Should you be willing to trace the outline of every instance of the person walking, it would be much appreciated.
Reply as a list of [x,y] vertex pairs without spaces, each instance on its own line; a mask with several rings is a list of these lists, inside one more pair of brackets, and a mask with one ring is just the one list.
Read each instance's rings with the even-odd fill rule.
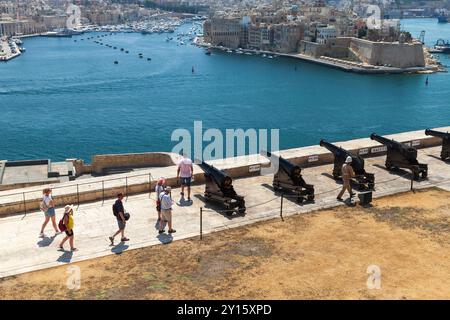
[[349,192],[350,198],[355,195],[352,191],[351,184],[351,180],[355,175],[354,171],[351,165],[352,161],[352,157],[348,156],[345,161],[345,162],[342,167],[341,174],[343,182],[343,185],[341,190],[337,197],[337,200],[342,201],[343,201],[342,197],[344,193],[346,190]]
[[52,221],[52,224],[55,231],[55,235],[56,237],[60,233],[57,227],[55,214],[56,215],[55,209],[55,205],[51,195],[52,191],[50,188],[47,188],[43,190],[43,198],[41,203],[40,206],[41,211],[43,211],[45,215],[45,219],[40,232],[40,237],[44,237],[44,230],[50,220]]
[[166,221],[168,224],[169,229],[168,232],[169,234],[177,232],[175,231],[177,230],[173,229],[172,218],[172,209],[173,201],[171,197],[171,187],[167,186],[164,191],[161,195],[161,218],[159,234],[161,234],[165,232],[164,227]]
[[74,247],[74,234],[73,230],[74,226],[73,211],[73,206],[68,204],[65,208],[64,215],[62,219],[62,223],[65,227],[64,233],[65,231],[66,236],[61,242],[59,246],[59,249],[64,251],[63,245],[68,239],[69,241],[71,251],[77,251],[78,249]]
[[188,201],[192,201],[190,197],[191,188],[191,184],[193,173],[193,164],[191,159],[186,156],[186,154],[183,154],[183,159],[179,162],[177,172],[177,179],[181,177],[181,195],[183,199],[184,197],[184,188],[187,187],[188,199]]
[[156,208],[158,215],[158,221],[161,221],[161,204],[160,197],[163,192],[164,192],[165,184],[165,180],[162,176],[161,178],[159,178],[157,183],[155,187],[156,199]]
[[117,194],[117,199],[113,206],[113,213],[117,220],[119,230],[112,236],[108,238],[111,242],[111,245],[114,245],[114,239],[120,232],[121,236],[121,240],[122,242],[129,241],[129,239],[125,237],[124,233],[126,225],[125,212],[122,201],[124,197],[122,193]]

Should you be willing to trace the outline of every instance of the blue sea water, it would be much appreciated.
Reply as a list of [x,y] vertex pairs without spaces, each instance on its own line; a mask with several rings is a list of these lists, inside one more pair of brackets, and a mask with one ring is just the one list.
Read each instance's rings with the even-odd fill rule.
[[[18,58],[0,65],[0,159],[16,160],[21,159],[46,158],[61,160],[71,157],[83,158],[88,161],[93,154],[159,151],[170,151],[176,143],[171,141],[172,130],[179,128],[192,129],[194,120],[203,120],[203,128],[244,128],[279,128],[281,149],[317,144],[321,138],[333,141],[364,137],[373,132],[384,134],[441,126],[450,125],[450,75],[446,73],[429,75],[429,85],[425,86],[426,75],[358,75],[286,58],[267,59],[260,57],[215,52],[210,56],[204,54],[204,50],[190,45],[177,45],[176,41],[166,42],[166,35],[116,34],[104,38],[104,42],[119,47],[114,50],[85,39],[90,34],[71,38],[31,38],[24,41],[27,52]],[[426,42],[431,45],[439,38],[450,39],[450,24],[438,25],[436,19],[402,20],[402,27],[417,37],[421,30],[426,30]],[[441,56],[441,62],[450,65],[449,56]],[[189,29],[191,25],[183,25],[181,31]],[[130,54],[119,51],[123,46]],[[138,59],[138,53],[143,53],[144,59]]]

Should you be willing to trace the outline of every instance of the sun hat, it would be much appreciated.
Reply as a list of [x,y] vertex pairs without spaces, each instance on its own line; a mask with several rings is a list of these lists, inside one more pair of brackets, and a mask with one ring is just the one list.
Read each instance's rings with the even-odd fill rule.
[[165,191],[170,192],[171,191],[171,187],[169,186],[168,185],[165,189]]
[[73,211],[73,205],[66,205],[64,209],[64,213],[70,213],[68,212]]

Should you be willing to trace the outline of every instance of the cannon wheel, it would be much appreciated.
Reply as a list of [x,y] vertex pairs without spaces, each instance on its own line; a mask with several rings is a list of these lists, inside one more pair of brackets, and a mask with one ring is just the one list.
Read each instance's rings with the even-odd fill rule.
[[313,201],[314,201],[315,196],[313,195],[308,195],[307,198],[307,200],[312,202]]

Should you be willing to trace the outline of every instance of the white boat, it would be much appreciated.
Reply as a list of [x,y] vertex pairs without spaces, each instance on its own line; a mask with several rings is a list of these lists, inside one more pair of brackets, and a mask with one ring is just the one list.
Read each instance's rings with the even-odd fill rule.
[[265,52],[263,55],[262,53],[262,57],[266,57],[266,56]]
[[268,54],[267,58],[272,59],[273,59],[273,56],[269,55]]
[[226,52],[228,53],[232,53],[233,51],[230,49],[229,48]]
[[252,53],[250,52],[245,52],[245,55],[252,55]]
[[237,50],[236,53],[239,54],[243,54],[243,51],[239,50]]

